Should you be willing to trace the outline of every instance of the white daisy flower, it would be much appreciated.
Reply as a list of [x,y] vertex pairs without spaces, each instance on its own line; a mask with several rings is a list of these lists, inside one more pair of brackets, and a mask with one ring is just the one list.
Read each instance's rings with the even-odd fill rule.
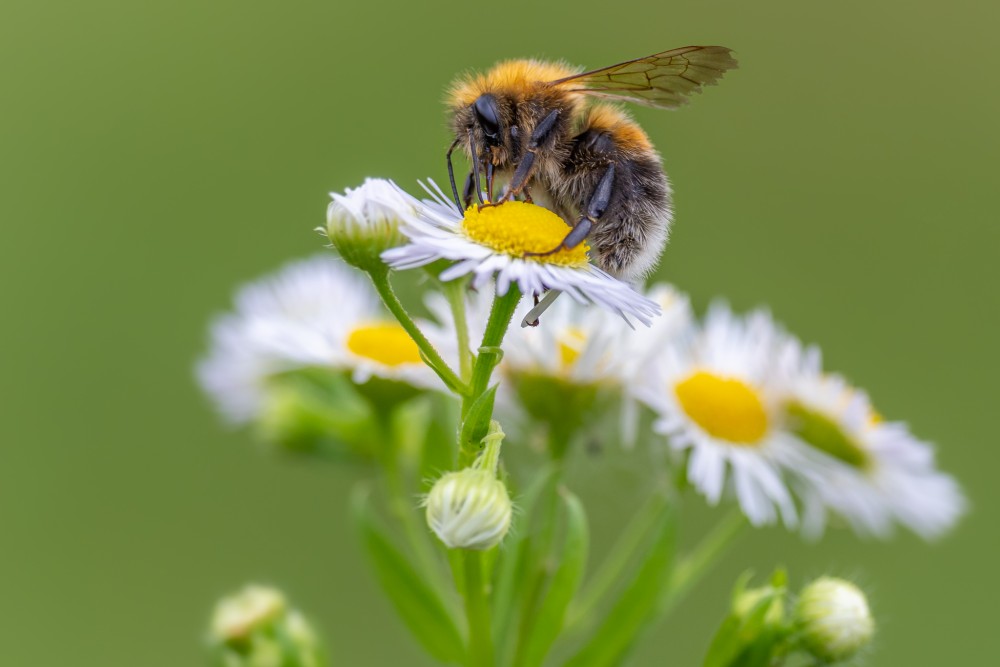
[[759,310],[744,317],[734,316],[726,306],[716,305],[711,308],[701,329],[689,337],[681,337],[668,343],[633,388],[637,398],[657,412],[656,431],[667,435],[674,451],[689,452],[686,477],[713,505],[718,503],[727,489],[732,489],[747,519],[755,525],[773,523],[779,516],[788,527],[796,525],[797,517],[791,494],[782,479],[775,458],[794,443],[780,426],[779,395],[772,371],[781,338],[768,313]]
[[423,388],[440,389],[444,387],[431,369],[423,363],[416,345],[400,325],[387,319],[369,282],[331,257],[316,257],[288,265],[277,273],[241,288],[235,299],[235,312],[218,317],[212,325],[210,351],[197,367],[197,374],[204,389],[216,402],[221,412],[235,424],[250,422],[259,414],[266,400],[269,380],[278,374],[308,367],[320,367],[351,372],[354,383],[364,383],[374,376]]
[[818,536],[824,529],[826,512],[831,511],[843,517],[859,535],[885,538],[891,535],[894,523],[900,523],[926,539],[937,537],[954,525],[965,509],[965,500],[956,480],[937,469],[932,447],[914,437],[904,423],[883,421],[873,408],[866,394],[852,386],[840,376],[822,373],[819,351],[814,348],[803,349],[798,343],[786,347],[781,366],[787,382],[786,413],[787,428],[801,440],[801,447],[783,452],[787,468],[797,481],[796,485],[805,503],[804,530],[811,536]]
[[382,264],[380,254],[386,250],[400,245],[405,241],[399,230],[401,212],[409,208],[408,201],[390,180],[369,178],[359,187],[346,190],[344,194],[330,193],[331,201],[327,210],[327,226],[318,230],[325,233],[340,255],[350,264],[364,270],[368,270]]
[[585,308],[570,300],[562,300],[546,311],[546,318],[542,326],[525,328],[512,327],[507,336],[501,370],[509,376],[524,375],[540,375],[556,378],[572,384],[620,384],[621,361],[627,354],[622,348],[624,332],[630,331],[620,319],[606,311]]
[[565,292],[580,303],[595,303],[624,317],[632,316],[648,326],[659,311],[656,304],[638,293],[629,286],[589,263],[586,244],[542,256],[529,256],[534,252],[543,253],[559,245],[568,231],[567,224],[556,213],[532,204],[513,201],[480,210],[474,205],[462,215],[432,181],[433,190],[425,187],[432,199],[421,201],[406,194],[412,209],[403,212],[402,233],[409,238],[409,244],[383,253],[382,258],[396,269],[411,269],[443,259],[456,262],[440,274],[440,279],[446,281],[471,274],[473,287],[481,289],[495,276],[498,295],[505,295],[513,283],[526,295],[539,295],[548,290]]

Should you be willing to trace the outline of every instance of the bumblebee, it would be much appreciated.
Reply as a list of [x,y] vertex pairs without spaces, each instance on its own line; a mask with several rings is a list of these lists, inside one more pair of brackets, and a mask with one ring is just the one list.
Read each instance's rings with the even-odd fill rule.
[[[688,46],[581,73],[564,64],[525,60],[502,62],[484,74],[465,76],[454,82],[447,97],[455,139],[447,153],[448,172],[455,201],[461,213],[477,199],[480,206],[493,206],[518,197],[530,202],[537,196],[572,226],[561,243],[544,256],[589,240],[595,264],[615,276],[631,282],[643,278],[655,265],[665,245],[672,216],[671,189],[659,155],[644,131],[622,109],[600,100],[623,101],[672,110],[737,65],[728,48],[717,46]],[[472,162],[461,198],[456,185],[451,155],[460,146]],[[507,184],[497,199],[493,199],[499,183]],[[486,198],[480,189],[485,176]]]

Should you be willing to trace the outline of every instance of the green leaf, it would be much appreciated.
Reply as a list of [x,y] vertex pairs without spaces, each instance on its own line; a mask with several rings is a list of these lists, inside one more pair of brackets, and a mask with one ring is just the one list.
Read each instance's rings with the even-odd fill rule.
[[519,605],[519,584],[526,581],[532,550],[530,523],[540,499],[554,483],[557,477],[557,466],[549,465],[540,471],[521,497],[515,499],[517,510],[514,526],[500,547],[493,590],[493,633],[500,657],[498,664],[505,664],[504,658],[511,647],[509,640],[515,619],[515,612]]
[[608,667],[619,664],[656,611],[662,591],[670,579],[670,570],[675,549],[675,522],[672,512],[665,510],[656,530],[655,539],[635,578],[623,592],[604,621],[581,650],[566,663],[566,667]]
[[561,489],[560,494],[567,516],[566,535],[558,568],[552,578],[546,594],[535,616],[535,622],[526,628],[527,634],[522,637],[519,649],[520,658],[514,663],[523,667],[535,667],[541,664],[562,628],[567,608],[577,591],[585,568],[589,542],[589,532],[586,513],[578,498],[567,490]]
[[488,433],[489,423],[492,416],[496,393],[499,385],[495,384],[487,390],[474,401],[464,418],[459,436],[462,460],[459,467],[465,467],[473,461],[480,450],[482,440]]
[[397,612],[420,643],[434,658],[447,663],[461,663],[464,659],[464,641],[446,604],[442,599],[411,566],[409,561],[395,546],[380,523],[370,505],[368,488],[358,487],[352,496],[352,512],[366,549],[383,589],[391,600]]
[[774,655],[783,648],[785,628],[781,618],[784,600],[786,575],[783,570],[777,570],[771,578],[771,586],[752,589],[748,587],[751,576],[749,572],[742,574],[734,587],[732,609],[714,636],[702,667],[769,667]]

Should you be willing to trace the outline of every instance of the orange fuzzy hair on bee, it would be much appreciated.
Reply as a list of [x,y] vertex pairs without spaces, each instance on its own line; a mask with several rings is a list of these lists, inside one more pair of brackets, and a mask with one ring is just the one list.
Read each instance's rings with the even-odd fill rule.
[[623,149],[630,151],[648,151],[654,149],[647,135],[631,117],[624,111],[614,106],[603,104],[599,104],[592,107],[589,112],[586,124],[591,130],[604,131],[615,137]]
[[521,100],[535,90],[538,85],[577,74],[580,70],[561,62],[553,63],[534,60],[512,60],[500,63],[485,73],[466,75],[454,83],[448,92],[447,101],[450,106],[458,107],[471,105],[483,93],[505,93]]

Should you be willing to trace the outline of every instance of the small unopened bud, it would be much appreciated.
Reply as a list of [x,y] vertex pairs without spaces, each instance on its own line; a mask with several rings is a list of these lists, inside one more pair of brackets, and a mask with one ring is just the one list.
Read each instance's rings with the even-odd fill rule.
[[380,253],[403,244],[403,237],[399,230],[400,211],[409,205],[401,194],[391,182],[383,179],[367,179],[360,187],[347,190],[344,194],[330,193],[333,200],[328,206],[325,233],[342,258],[351,265],[366,271],[384,268]]
[[322,648],[316,635],[305,619],[298,611],[290,608],[281,591],[251,584],[235,595],[222,599],[216,606],[211,625],[210,642],[215,663],[220,667],[278,667],[289,663],[307,667],[321,667],[326,664]]
[[846,661],[871,642],[874,632],[874,624],[865,595],[858,587],[849,581],[830,577],[822,577],[803,588],[795,609],[796,621],[800,629],[804,647],[818,659],[830,662]]
[[470,467],[460,471],[447,473],[435,483],[426,499],[426,517],[428,526],[448,548],[461,548],[475,550],[486,550],[500,543],[509,530],[512,517],[512,505],[506,486],[496,476],[500,447],[504,435],[497,423],[492,421],[489,434],[484,440],[486,444],[484,451]]
[[771,628],[780,628],[784,622],[784,590],[769,586],[747,589],[738,594],[733,600],[732,609],[734,615],[742,620],[758,609],[758,605],[766,605],[766,610],[761,621],[764,627]]

